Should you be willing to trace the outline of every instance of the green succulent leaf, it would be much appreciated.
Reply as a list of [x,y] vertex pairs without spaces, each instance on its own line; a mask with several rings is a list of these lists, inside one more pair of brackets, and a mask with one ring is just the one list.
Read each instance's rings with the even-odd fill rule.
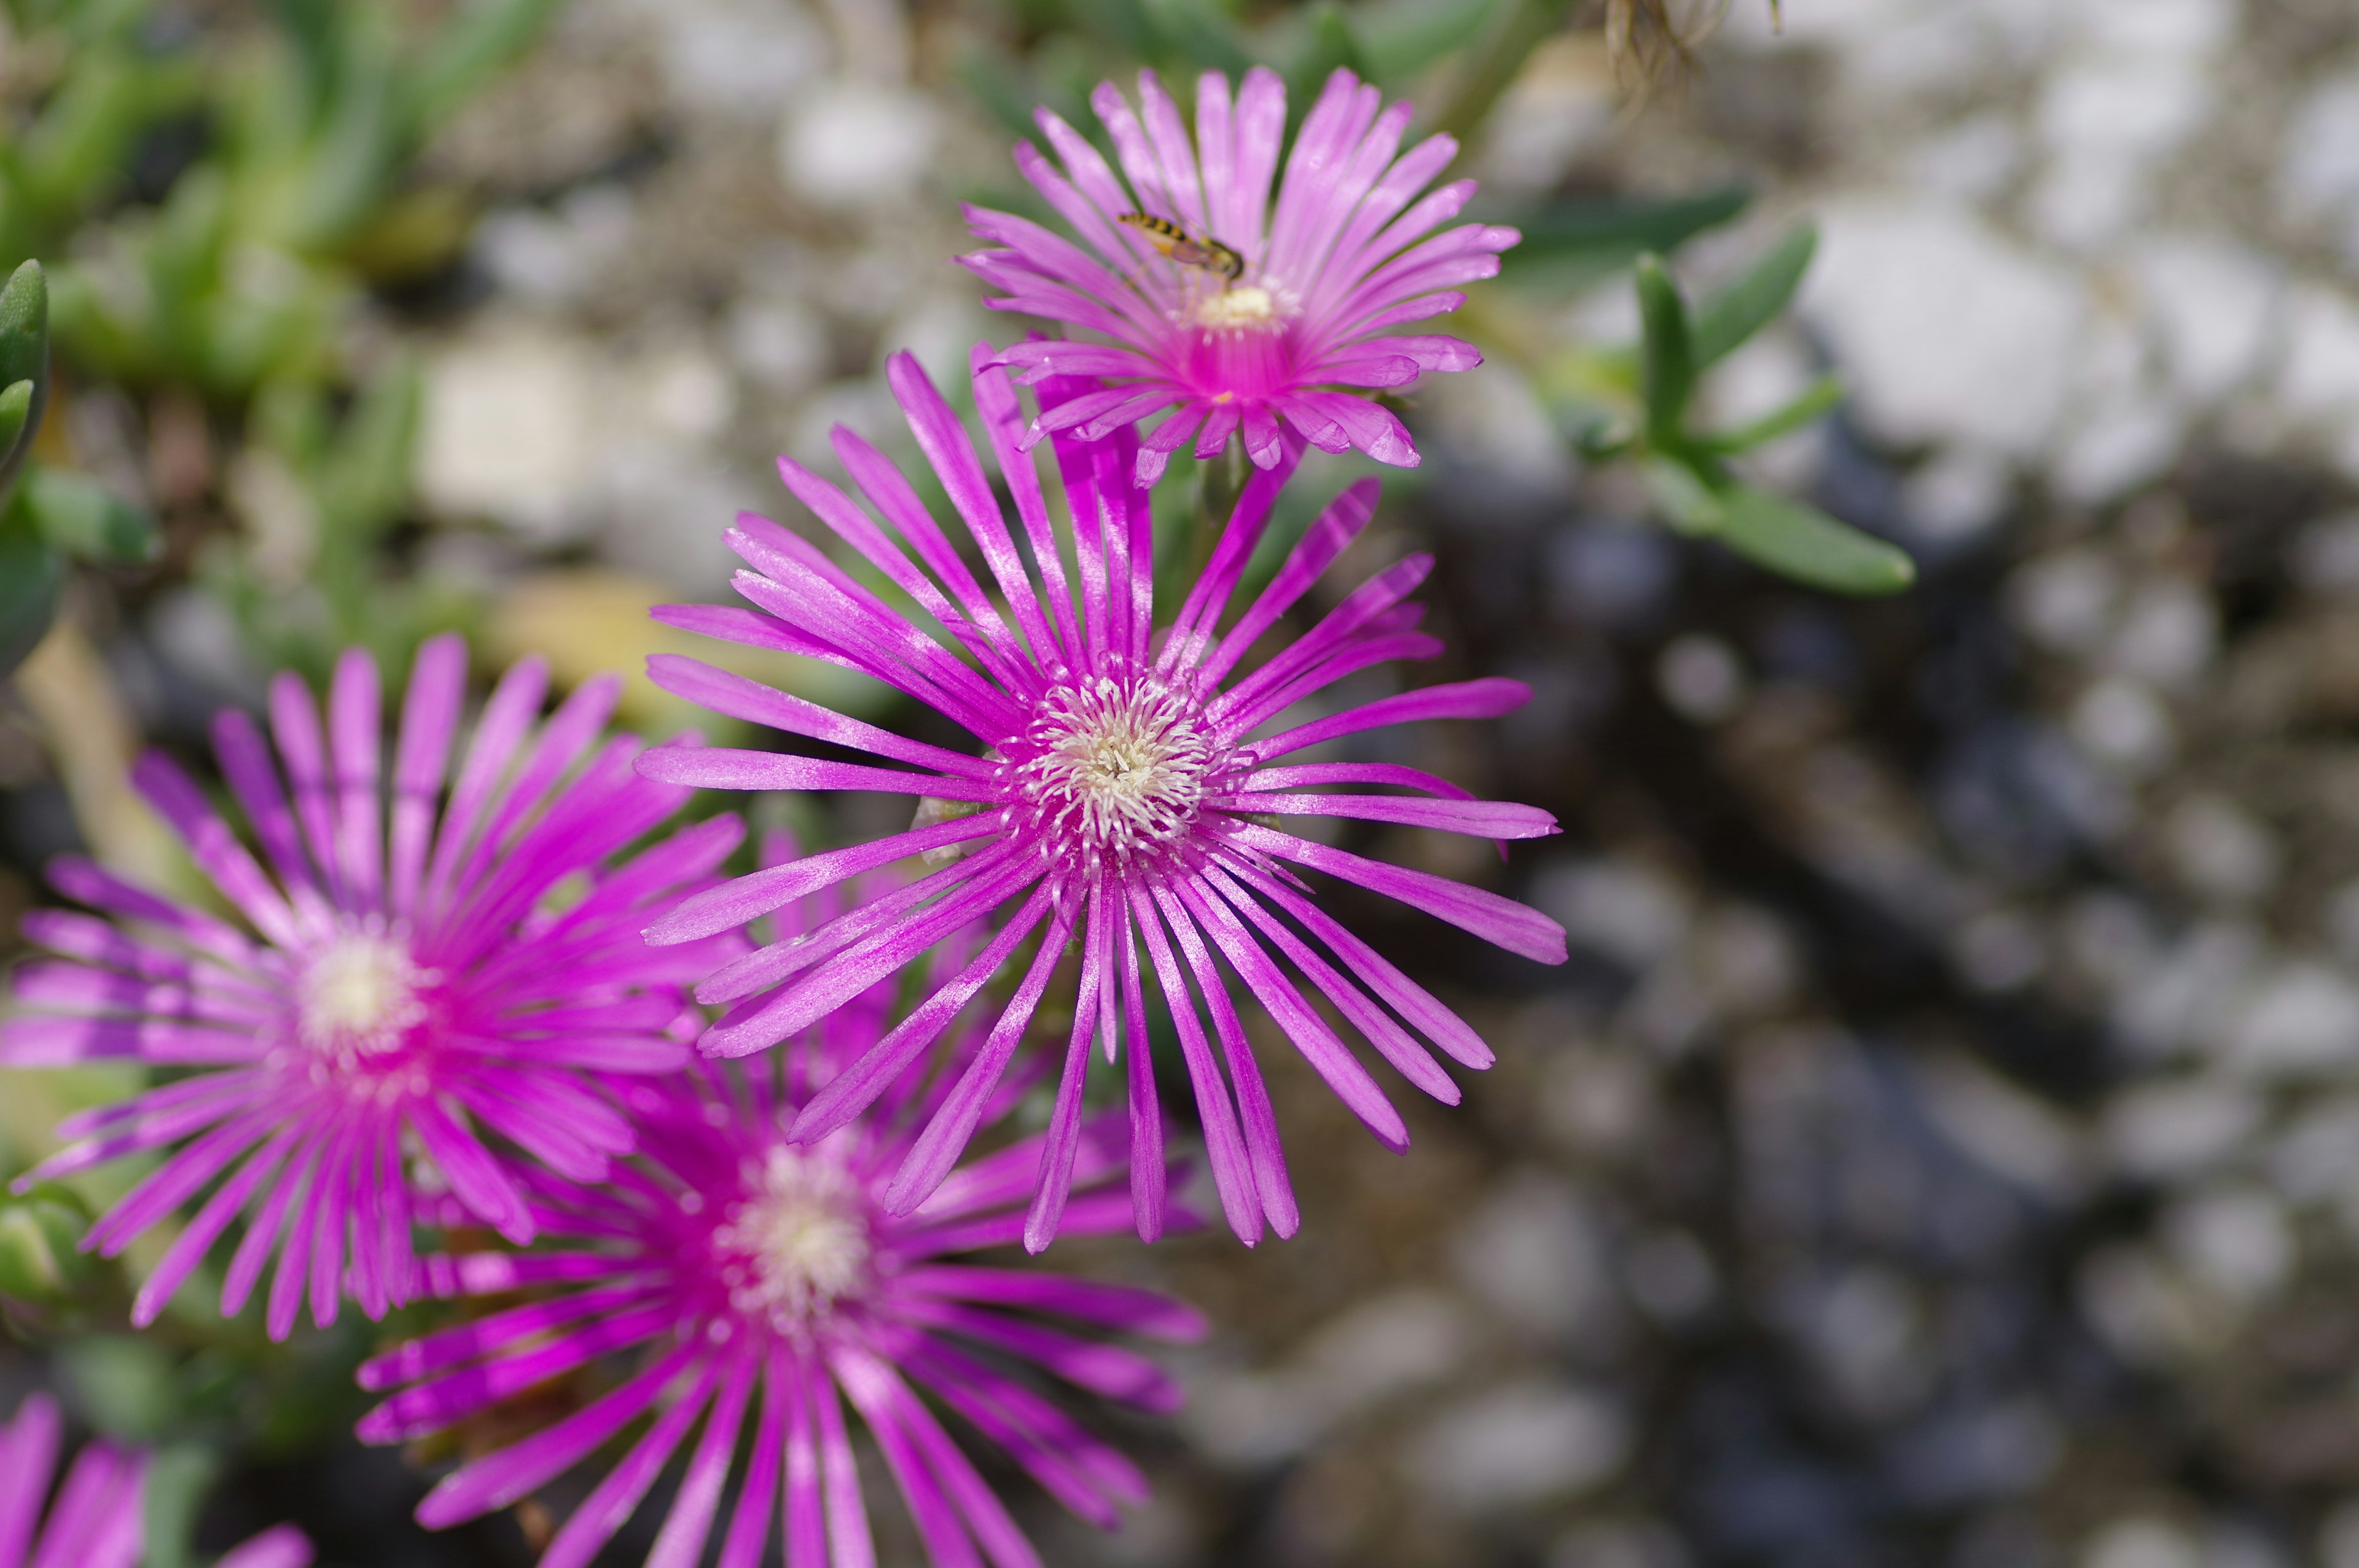
[[196,1563],[195,1538],[201,1508],[220,1473],[222,1461],[205,1448],[192,1444],[176,1444],[157,1454],[149,1465],[144,1497],[145,1552],[143,1568],[190,1568]]
[[1353,20],[1353,32],[1373,79],[1390,90],[1476,38],[1499,7],[1499,0],[1394,0],[1388,5],[1361,6]]
[[1753,337],[1785,309],[1799,287],[1814,254],[1819,236],[1815,225],[1805,222],[1788,231],[1745,275],[1704,304],[1696,316],[1693,336],[1694,361],[1699,369],[1712,365]]
[[45,375],[48,352],[48,284],[42,267],[37,260],[27,260],[17,266],[0,291],[0,386],[25,380],[40,383]]
[[1636,269],[1636,287],[1644,334],[1641,359],[1641,384],[1648,441],[1658,447],[1675,447],[1680,443],[1681,424],[1694,385],[1696,364],[1690,341],[1690,323],[1686,302],[1660,258],[1651,254],[1639,257]]
[[1559,200],[1512,215],[1523,239],[1503,257],[1503,276],[1510,281],[1528,275],[1556,284],[1564,271],[1605,276],[1627,265],[1642,253],[1668,254],[1699,232],[1726,222],[1744,211],[1751,194],[1743,187],[1732,187],[1697,196],[1658,200],[1615,198]]
[[1143,0],[1144,14],[1168,48],[1191,65],[1238,76],[1254,65],[1253,58],[1240,41],[1229,18],[1208,0]]
[[5,491],[21,462],[23,450],[29,446],[31,417],[38,391],[35,381],[22,380],[0,389],[0,491]]
[[417,133],[430,132],[463,106],[492,77],[519,58],[547,26],[563,0],[487,0],[457,9],[409,75],[407,110]]
[[1286,70],[1290,103],[1310,104],[1327,78],[1337,69],[1347,69],[1364,79],[1372,74],[1350,20],[1333,0],[1321,0],[1309,12],[1307,35],[1303,46]]
[[1707,451],[1722,454],[1741,453],[1767,444],[1817,421],[1840,403],[1843,390],[1840,379],[1827,374],[1814,381],[1803,393],[1788,405],[1761,418],[1734,429],[1698,438],[1696,444]]
[[1698,535],[1718,535],[1726,524],[1726,510],[1723,496],[1686,461],[1658,453],[1648,458],[1642,470],[1649,494],[1667,522],[1679,532]]
[[13,673],[47,633],[64,578],[64,563],[57,552],[27,527],[7,520],[0,520],[0,679]]
[[1841,523],[1815,508],[1748,486],[1735,485],[1723,493],[1724,515],[1718,537],[1731,548],[1757,564],[1798,581],[1832,591],[1857,595],[1883,595],[1902,591],[1915,581],[1914,561],[1897,547]]
[[54,548],[78,559],[110,565],[139,565],[154,560],[161,551],[161,538],[151,518],[84,473],[38,464],[25,471],[17,503],[29,518],[35,533]]

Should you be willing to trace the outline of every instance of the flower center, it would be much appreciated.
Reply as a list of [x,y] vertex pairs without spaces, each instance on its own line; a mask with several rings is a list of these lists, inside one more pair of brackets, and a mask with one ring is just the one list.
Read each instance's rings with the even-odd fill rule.
[[438,977],[417,967],[400,946],[379,935],[356,933],[341,935],[315,955],[299,976],[295,987],[297,1034],[305,1045],[321,1054],[345,1059],[378,1056],[399,1046],[409,1031],[425,1019],[427,1010],[419,993]]
[[766,1316],[778,1329],[793,1331],[827,1314],[840,1298],[858,1292],[867,1281],[873,1249],[859,1184],[848,1171],[823,1157],[777,1146],[747,1181],[752,1195],[734,1207],[716,1234],[734,1308],[748,1315]]
[[1026,737],[1032,754],[1017,769],[1022,791],[1034,806],[1038,824],[1091,863],[1111,858],[1123,864],[1172,845],[1190,830],[1222,770],[1225,753],[1205,732],[1193,697],[1152,677],[1129,680],[1103,676],[1052,689],[1043,699]]
[[1270,289],[1256,286],[1241,286],[1208,295],[1196,305],[1196,324],[1208,330],[1234,330],[1266,326],[1276,322],[1280,313],[1278,301]]

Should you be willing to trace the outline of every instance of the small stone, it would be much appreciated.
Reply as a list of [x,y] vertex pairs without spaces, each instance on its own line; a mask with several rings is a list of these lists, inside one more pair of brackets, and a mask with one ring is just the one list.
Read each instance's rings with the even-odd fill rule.
[[2073,9],[2091,49],[2201,59],[2214,54],[2234,41],[2238,27],[2239,0],[2088,0]]
[[2070,274],[2023,251],[1967,212],[1929,200],[1837,203],[1823,214],[1824,243],[1803,294],[1803,310],[1825,333],[1853,384],[1858,416],[1875,436],[1898,445],[1962,443],[2016,459],[2032,458],[2046,449],[2064,412],[2075,351],[2087,311],[2084,290]]
[[2205,922],[2170,945],[2168,952],[2147,967],[2122,973],[2115,987],[2113,1023],[2124,1044],[2150,1060],[2224,1038],[2263,957],[2261,939],[2250,925],[2227,919]]
[[1562,862],[1540,873],[1533,902],[1564,926],[1572,939],[1636,968],[1643,968],[1669,956],[1686,936],[1691,903],[1686,892],[1656,870],[1636,861]]
[[1372,1297],[1317,1331],[1291,1359],[1266,1373],[1203,1373],[1194,1380],[1183,1420],[1197,1448],[1222,1463],[1245,1468],[1270,1465],[1302,1453],[1342,1424],[1403,1394],[1442,1379],[1460,1366],[1480,1337],[1470,1311],[1456,1301],[1436,1292],[1409,1289]]
[[2359,415],[2359,307],[2341,293],[2312,286],[2295,289],[2289,299],[2286,336],[2288,349],[2277,394],[2290,413],[2326,427],[2340,427]]
[[2306,1110],[2268,1151],[2265,1169],[2277,1190],[2290,1203],[2304,1204],[2325,1200],[2359,1184],[2359,1098],[2344,1096]]
[[741,299],[729,312],[724,335],[727,349],[739,368],[762,387],[777,395],[790,395],[806,390],[824,373],[829,359],[825,326],[809,308],[791,301]]
[[2167,690],[2182,689],[2202,673],[2211,663],[2218,640],[2218,615],[2210,595],[2186,579],[2171,577],[2154,579],[2141,586],[2125,605],[2104,654],[2104,664],[2114,672]]
[[2229,1059],[2239,1068],[2256,1073],[2294,1072],[2340,1067],[2359,1053],[2359,989],[2333,971],[2310,962],[2287,965],[2261,987],[2244,1008],[2231,1029],[2227,1048]]
[[1601,1047],[1578,1047],[1551,1055],[1545,1063],[1539,1106],[1540,1119],[1551,1137],[1575,1153],[1613,1158],[1630,1152],[1646,1138],[1655,1123],[1654,1082],[1641,1061],[1630,1052]]
[[1571,36],[1560,36],[1534,50],[1488,121],[1481,150],[1478,174],[1484,189],[1537,196],[1555,189],[1573,165],[1614,122],[1616,84],[1610,70],[1601,70],[1597,53]]
[[725,368],[709,355],[693,350],[681,350],[666,354],[651,363],[636,368],[632,379],[644,389],[644,408],[660,431],[690,443],[709,442],[723,434],[735,411],[736,391]]
[[2205,1568],[2203,1552],[2194,1536],[2177,1525],[2147,1517],[2120,1520],[2107,1527],[2090,1544],[2082,1560],[2082,1568]]
[[559,306],[576,303],[592,292],[610,266],[628,252],[636,231],[636,205],[629,191],[619,185],[602,183],[572,190],[554,209],[505,208],[487,215],[476,230],[473,250],[483,266],[503,289],[538,304]]
[[2051,469],[2051,480],[2060,494],[2081,505],[2093,507],[2115,502],[2166,472],[2180,450],[2184,434],[2184,418],[2166,400],[2150,397],[2133,397],[2112,404],[2093,414],[2060,451]]
[[2153,169],[2199,129],[2212,106],[2209,72],[2168,54],[2096,53],[2047,77],[2038,105],[2035,123],[2056,159],[2029,198],[2033,226],[2052,242],[2076,248],[2091,246],[2125,232],[2141,215],[2149,197]]
[[1961,446],[1935,456],[1914,470],[1902,486],[1900,502],[1912,535],[1938,548],[1962,546],[1984,535],[2002,519],[2012,501],[2016,479],[2014,466],[1995,454]]
[[2261,1120],[2261,1108],[2252,1095],[2243,1089],[2201,1078],[2150,1083],[2117,1094],[2104,1115],[2104,1133],[2117,1164],[2130,1175],[2160,1178],[2197,1171],[2233,1152]]
[[2283,1210],[2276,1199],[2259,1189],[2235,1189],[2201,1194],[2178,1202],[2164,1215],[2160,1231],[2175,1257],[2189,1272],[2235,1301],[2253,1302],[2267,1296],[2285,1281],[2296,1260],[2295,1242]]
[[2280,270],[2264,255],[2227,242],[2200,235],[2167,235],[2143,241],[2129,263],[2138,282],[2149,317],[2160,337],[2174,391],[2195,404],[2217,402],[2256,374],[2268,351],[2285,286]]
[[1481,1517],[1500,1509],[1526,1508],[1591,1487],[1618,1469],[1629,1444],[1628,1425],[1617,1404],[1602,1395],[1567,1383],[1536,1380],[1502,1388],[1451,1407],[1411,1438],[1404,1454],[1405,1476],[1427,1500],[1452,1513]]
[[1658,611],[1677,576],[1678,563],[1672,548],[1658,528],[1611,521],[1578,522],[1556,531],[1549,542],[1547,560],[1550,603],[1559,619],[1574,625],[1629,631],[1645,627]]
[[1951,944],[1952,960],[1967,982],[1979,990],[1999,993],[2018,989],[2038,977],[2047,963],[2047,939],[2031,921],[2009,911],[1989,911],[1973,916],[1955,931]]
[[915,195],[929,170],[940,135],[939,114],[930,97],[919,91],[860,81],[836,79],[799,95],[783,128],[779,146],[780,174],[790,189],[809,200],[832,208],[874,209],[892,206]]
[[1466,1216],[1452,1241],[1451,1257],[1458,1278],[1505,1320],[1536,1339],[1568,1340],[1579,1334],[1603,1305],[1601,1252],[1597,1223],[1580,1190],[1569,1182],[1536,1170],[1526,1170],[1508,1176]]
[[1702,633],[1689,633],[1675,640],[1663,650],[1657,665],[1657,686],[1665,702],[1682,716],[1699,724],[1716,724],[1733,717],[1744,703],[1747,684],[1743,667],[1735,654],[1723,640]]
[[2038,1485],[2052,1472],[2065,1447],[2057,1421],[2032,1398],[1943,1411],[1905,1433],[1892,1445],[1891,1466],[1896,1484],[1913,1504],[1938,1508],[2024,1492]]
[[718,114],[757,122],[775,113],[777,104],[826,68],[828,41],[807,14],[798,8],[746,0],[674,0],[656,13],[663,20],[662,61],[669,99],[679,111],[692,117]]
[[2070,730],[2078,745],[2092,757],[2136,775],[2149,773],[2168,760],[2177,745],[2171,720],[2150,689],[2141,683],[2119,678],[2110,678],[2092,684],[2073,708]]
[[1848,1270],[1806,1313],[1803,1325],[1812,1350],[1848,1406],[1869,1419],[1887,1418],[1912,1404],[1922,1390],[1929,1365],[1923,1355],[1924,1316],[1914,1282],[1893,1271],[1864,1264]]
[[1631,1250],[1625,1270],[1628,1292],[1640,1307],[1658,1319],[1677,1323],[1691,1319],[1712,1305],[1719,1288],[1718,1272],[1702,1246],[1685,1231],[1669,1231],[1641,1239]]
[[1670,1527],[1652,1520],[1587,1522],[1572,1528],[1551,1545],[1546,1558],[1547,1568],[1689,1568],[1693,1559]]
[[2017,568],[2009,582],[2007,597],[2016,622],[2032,638],[2053,652],[2084,653],[2096,647],[2111,625],[2113,611],[2121,588],[2117,568],[2108,557],[2092,549],[2069,549],[2035,559]]
[[2124,1244],[2096,1253],[2082,1265],[2078,1275],[2078,1297],[2083,1315],[2117,1354],[2135,1361],[2163,1362],[2212,1346],[2229,1327],[2215,1308],[2208,1310],[2199,1296],[2149,1252]]
[[2212,898],[2231,903],[2245,903],[2267,893],[2278,879],[2281,855],[2271,833],[2230,800],[2209,794],[2186,796],[2172,808],[2163,831],[2176,871],[2191,887]]
[[2359,204],[2359,75],[2345,75],[2326,81],[2311,90],[2294,112],[2284,135],[2276,191],[2281,211],[2297,222],[2339,218]]
[[1554,419],[1528,381],[1509,365],[1494,361],[1484,368],[1499,373],[1437,378],[1419,383],[1417,395],[1431,427],[1444,444],[1489,481],[1526,493],[1561,494],[1571,483],[1578,468]]
[[2016,175],[2025,157],[2021,134],[2006,115],[1986,113],[1971,117],[1917,146],[1910,157],[1915,188],[1973,204],[1997,196]]
[[575,521],[574,503],[594,469],[597,371],[588,351],[579,341],[528,330],[484,330],[436,355],[428,364],[418,472],[419,493],[432,510],[451,516],[483,515],[537,537],[555,537]]
[[1926,1107],[1940,1128],[1986,1169],[2026,1190],[2057,1201],[2071,1196],[2083,1184],[2088,1152],[2077,1127],[2058,1115],[2047,1103],[2021,1090],[1972,1057],[1953,1053],[1929,1059],[1919,1071]]
[[2319,1552],[2321,1568],[2359,1568],[2359,1500],[2343,1502],[2329,1513],[2319,1533]]

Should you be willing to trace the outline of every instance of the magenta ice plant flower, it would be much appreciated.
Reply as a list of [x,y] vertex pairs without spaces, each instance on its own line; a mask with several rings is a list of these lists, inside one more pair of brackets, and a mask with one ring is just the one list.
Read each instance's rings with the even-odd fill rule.
[[1427,372],[1468,370],[1481,362],[1473,347],[1451,337],[1397,330],[1457,309],[1462,284],[1495,276],[1516,230],[1472,222],[1435,232],[1462,211],[1476,187],[1465,179],[1425,190],[1455,154],[1455,139],[1440,134],[1399,150],[1414,111],[1340,69],[1332,75],[1297,135],[1274,205],[1270,198],[1287,119],[1285,87],[1271,70],[1252,69],[1236,92],[1218,71],[1199,80],[1192,142],[1178,107],[1152,71],[1141,72],[1137,112],[1109,81],[1091,100],[1118,154],[1119,176],[1085,137],[1044,107],[1037,118],[1058,162],[1025,142],[1015,152],[1020,170],[1071,229],[1073,238],[1015,215],[970,206],[969,226],[992,246],[962,260],[999,293],[987,305],[1066,324],[1075,336],[1018,343],[1003,356],[1027,384],[1050,377],[1103,377],[1105,383],[1043,405],[1027,439],[1065,428],[1091,439],[1169,410],[1136,451],[1137,480],[1150,484],[1183,445],[1211,458],[1234,435],[1264,470],[1280,462],[1282,428],[1331,453],[1357,449],[1386,463],[1414,467],[1419,455],[1404,425],[1360,389],[1405,390]]
[[482,1223],[517,1241],[533,1234],[523,1195],[486,1141],[505,1141],[579,1180],[596,1180],[632,1142],[631,1128],[592,1076],[670,1071],[689,1061],[686,984],[736,947],[724,936],[693,955],[648,949],[638,931],[679,892],[702,886],[743,832],[727,817],[690,827],[618,863],[617,855],[675,815],[689,793],[636,773],[636,740],[602,737],[621,688],[610,676],[585,683],[540,724],[548,672],[537,658],[513,667],[487,701],[446,798],[445,774],[464,708],[466,649],[448,635],[419,650],[400,718],[388,793],[381,766],[380,685],[375,663],[355,650],[338,664],[325,720],[301,680],[282,675],[269,689],[269,738],[241,710],[218,715],[212,734],[223,773],[264,853],[260,862],[201,789],[160,752],[136,764],[134,784],[174,829],[235,920],[155,894],[78,858],[51,867],[57,887],[113,919],[57,910],[27,915],[25,935],[56,957],[26,962],[13,977],[17,1014],[0,1025],[0,1064],[19,1068],[126,1060],[160,1068],[167,1080],[127,1101],[74,1116],[59,1130],[70,1144],[18,1186],[154,1149],[171,1152],[92,1227],[84,1245],[110,1256],[202,1194],[207,1195],[138,1292],[133,1320],[147,1325],[243,1211],[250,1211],[224,1278],[222,1311],[239,1312],[276,1254],[266,1322],[274,1337],[289,1333],[307,1294],[315,1322],[332,1323],[345,1288],[372,1318],[405,1299],[419,1191],[448,1189]]
[[[37,1392],[25,1400],[13,1421],[0,1426],[0,1568],[136,1568],[145,1550],[145,1493],[150,1456],[144,1449],[127,1449],[101,1438],[86,1444],[77,1455],[43,1521],[44,1506],[60,1452],[62,1426],[59,1407],[49,1396]],[[218,1561],[215,1568],[308,1568],[314,1557],[309,1540],[298,1530],[282,1524],[238,1545]]]
[[[712,1064],[621,1089],[639,1132],[639,1153],[594,1187],[521,1169],[542,1243],[533,1250],[428,1257],[420,1266],[432,1295],[469,1299],[530,1292],[527,1299],[395,1349],[360,1368],[364,1387],[395,1392],[360,1422],[364,1440],[392,1443],[445,1429],[515,1394],[617,1354],[633,1357],[621,1382],[549,1427],[469,1463],[438,1485],[417,1512],[429,1528],[443,1528],[522,1499],[642,1424],[549,1541],[540,1568],[579,1568],[593,1560],[684,1448],[685,1468],[648,1563],[699,1563],[718,1531],[720,1568],[756,1568],[769,1541],[783,1538],[787,1568],[868,1568],[875,1560],[844,1404],[866,1425],[935,1564],[1024,1568],[1041,1561],[933,1408],[946,1408],[1080,1516],[1111,1529],[1118,1504],[1145,1499],[1145,1476],[1040,1388],[1042,1373],[1079,1390],[1161,1413],[1177,1407],[1180,1390],[1152,1361],[1107,1339],[1107,1332],[1180,1342],[1201,1338],[1205,1325],[1191,1308],[1144,1290],[968,1262],[957,1255],[1015,1241],[1041,1140],[1037,1134],[961,1168],[914,1214],[890,1213],[880,1194],[946,1082],[918,1095],[906,1076],[870,1115],[811,1143],[788,1139],[796,1109],[886,1028],[891,986],[857,997],[789,1047],[753,1064]],[[1084,1232],[1126,1228],[1131,1206],[1119,1184],[1127,1127],[1118,1112],[1085,1128],[1068,1225]],[[1013,1085],[984,1108],[989,1121],[1015,1105]],[[973,1029],[952,1059],[983,1047]]]
[[788,529],[746,515],[727,538],[749,567],[734,581],[756,610],[679,607],[658,614],[686,630],[828,660],[874,676],[965,730],[973,751],[956,751],[851,719],[687,657],[658,656],[650,671],[664,688],[723,713],[873,757],[875,762],[739,750],[656,749],[640,768],[669,783],[732,789],[887,791],[918,802],[911,830],[808,857],[692,896],[649,929],[658,944],[712,938],[810,891],[914,855],[938,869],[788,942],[771,943],[718,970],[697,995],[731,1010],[701,1037],[706,1053],[731,1057],[775,1046],[973,921],[1001,912],[990,944],[799,1109],[793,1134],[814,1143],[846,1125],[919,1057],[1006,965],[1017,977],[989,1037],[882,1194],[887,1213],[913,1213],[957,1162],[1071,945],[1080,954],[1077,999],[1024,1240],[1036,1251],[1054,1236],[1073,1174],[1093,1041],[1114,1059],[1126,1040],[1134,1207],[1142,1237],[1159,1230],[1165,1191],[1158,1093],[1147,1046],[1147,977],[1168,1003],[1226,1218],[1244,1240],[1299,1224],[1269,1098],[1233,1000],[1233,980],[1266,1010],[1311,1065],[1388,1146],[1407,1147],[1407,1127],[1377,1082],[1299,989],[1304,979],[1406,1079],[1447,1103],[1460,1093],[1419,1037],[1472,1069],[1493,1057],[1469,1025],[1317,905],[1298,873],[1313,870],[1401,900],[1524,957],[1561,963],[1565,934],[1542,914],[1490,892],[1325,844],[1280,825],[1324,816],[1430,827],[1504,840],[1554,833],[1554,818],[1531,806],[1473,800],[1447,780],[1397,762],[1283,760],[1343,738],[1419,719],[1495,717],[1529,696],[1519,682],[1484,678],[1322,708],[1347,676],[1440,651],[1407,599],[1431,564],[1418,555],[1386,568],[1291,638],[1274,634],[1373,514],[1374,482],[1349,487],[1310,528],[1263,590],[1229,613],[1300,443],[1249,481],[1206,569],[1168,624],[1157,628],[1148,498],[1129,482],[1134,438],[1054,441],[1072,527],[1061,542],[1022,437],[1017,396],[986,343],[976,350],[975,395],[1023,529],[1012,535],[969,437],[913,358],[892,359],[888,377],[917,439],[987,566],[994,589],[978,579],[899,471],[853,432],[836,430],[835,451],[898,541],[831,482],[782,458],[788,489],[947,634],[930,633]]

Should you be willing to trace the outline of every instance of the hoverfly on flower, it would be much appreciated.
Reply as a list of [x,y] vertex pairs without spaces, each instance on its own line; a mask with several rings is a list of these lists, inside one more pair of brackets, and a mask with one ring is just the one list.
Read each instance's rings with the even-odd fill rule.
[[1198,268],[1219,275],[1227,286],[1234,284],[1245,271],[1245,259],[1239,252],[1213,238],[1197,239],[1178,222],[1134,210],[1121,214],[1118,221],[1140,232],[1158,253],[1179,265]]

